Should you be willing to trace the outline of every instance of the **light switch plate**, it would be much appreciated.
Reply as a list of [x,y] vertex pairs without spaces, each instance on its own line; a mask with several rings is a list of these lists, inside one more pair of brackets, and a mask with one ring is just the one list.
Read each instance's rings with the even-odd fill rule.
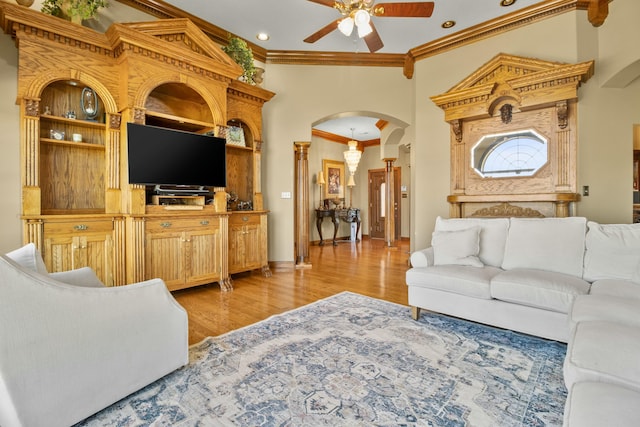
[[292,195],[291,196],[291,192],[281,192],[281,199],[291,199]]

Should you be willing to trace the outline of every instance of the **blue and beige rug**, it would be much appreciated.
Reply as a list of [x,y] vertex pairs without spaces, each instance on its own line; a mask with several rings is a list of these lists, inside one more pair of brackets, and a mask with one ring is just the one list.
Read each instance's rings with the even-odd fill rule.
[[433,314],[423,314],[419,321],[412,321],[408,307],[346,292],[217,337],[207,339],[191,348],[189,365],[169,375],[86,420],[81,426],[462,426],[560,426],[566,394],[562,379],[562,362],[567,347],[562,344]]

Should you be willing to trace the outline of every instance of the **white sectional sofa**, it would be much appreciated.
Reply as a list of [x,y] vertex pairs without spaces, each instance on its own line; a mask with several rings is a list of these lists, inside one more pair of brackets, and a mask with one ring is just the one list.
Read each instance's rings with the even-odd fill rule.
[[599,224],[579,217],[555,218],[437,219],[431,247],[411,254],[411,267],[405,275],[413,318],[419,318],[421,308],[568,343],[564,367],[564,377],[568,392],[564,425],[586,427],[607,425],[626,426],[637,425],[640,418],[640,224]]
[[188,363],[188,320],[186,311],[175,301],[162,280],[156,279],[125,286],[105,287],[89,267],[66,272],[48,274],[40,256],[32,243],[5,256],[0,254],[0,427],[68,426],[80,421],[161,377]]

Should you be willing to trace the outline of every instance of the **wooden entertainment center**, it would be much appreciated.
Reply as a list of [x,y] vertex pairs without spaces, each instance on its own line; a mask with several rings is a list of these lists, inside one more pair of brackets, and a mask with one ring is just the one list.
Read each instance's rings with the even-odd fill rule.
[[[262,107],[275,93],[238,81],[243,70],[187,18],[112,25],[104,34],[15,4],[0,3],[1,25],[15,39],[19,52],[17,102],[20,108],[23,242],[34,242],[41,251],[50,272],[90,266],[107,285],[116,286],[157,277],[164,279],[170,291],[217,281],[223,290],[233,289],[230,274],[259,268],[264,275],[270,275],[267,256],[267,212],[263,205],[260,178],[262,134]],[[149,187],[128,183],[127,122],[201,133],[218,133],[232,125],[244,133],[244,145],[226,145],[227,186],[209,189],[216,195],[206,201],[198,195],[170,203],[160,195],[149,197]],[[227,196],[231,191],[239,199],[246,210],[228,210]]]

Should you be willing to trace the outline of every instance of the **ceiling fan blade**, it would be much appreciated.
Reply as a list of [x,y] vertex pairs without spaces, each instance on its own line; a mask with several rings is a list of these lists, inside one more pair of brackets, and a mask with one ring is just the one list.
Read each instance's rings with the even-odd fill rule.
[[308,0],[308,1],[326,6],[331,7],[333,8],[336,2],[333,0]]
[[400,3],[379,3],[374,6],[374,15],[382,17],[431,17],[434,7],[434,2],[402,2]]
[[316,32],[304,39],[304,42],[309,43],[314,43],[320,39],[333,31],[337,29],[339,21],[343,18],[340,18],[330,23]]
[[367,45],[371,53],[375,52],[382,48],[384,45],[381,39],[377,30],[373,24],[373,22],[369,22],[372,28],[372,32],[368,35],[364,37],[365,42]]

